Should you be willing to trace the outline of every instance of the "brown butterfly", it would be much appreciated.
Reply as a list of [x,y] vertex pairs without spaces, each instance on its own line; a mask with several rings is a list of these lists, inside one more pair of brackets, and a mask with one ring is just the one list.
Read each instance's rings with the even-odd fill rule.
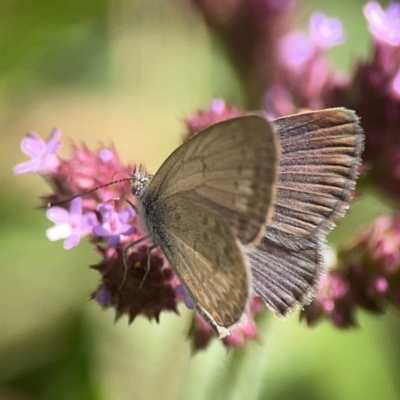
[[[137,170],[133,176],[133,192],[139,200],[139,212],[145,224],[148,235],[140,240],[150,237],[154,244],[150,249],[159,246],[191,298],[196,309],[222,338],[245,314],[250,292],[250,281],[255,291],[276,314],[284,316],[310,301],[315,293],[318,280],[324,268],[322,251],[326,234],[334,225],[334,221],[345,213],[350,202],[358,173],[364,138],[358,119],[354,112],[341,108],[337,108],[283,117],[269,124],[262,114],[248,114],[214,124],[187,141],[171,154],[153,177]],[[250,253],[252,280],[243,246],[257,246],[257,250]]]
[[[138,210],[148,234],[138,241],[151,238],[153,245],[149,249],[160,246],[170,265],[184,286],[196,309],[221,337],[227,336],[230,328],[240,321],[246,310],[251,290],[251,275],[248,260],[243,251],[243,245],[255,247],[261,240],[267,223],[271,217],[278,162],[278,149],[273,129],[263,116],[249,115],[220,122],[205,129],[184,143],[169,156],[154,176],[138,171],[133,174],[132,190],[138,201]],[[129,245],[124,252],[130,247],[135,246],[137,242]]]

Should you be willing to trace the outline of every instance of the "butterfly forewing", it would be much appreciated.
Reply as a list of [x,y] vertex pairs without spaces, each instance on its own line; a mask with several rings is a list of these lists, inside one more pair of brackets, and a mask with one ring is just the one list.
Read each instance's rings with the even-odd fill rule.
[[315,293],[318,281],[324,270],[322,258],[325,236],[334,225],[335,220],[344,215],[352,198],[363,149],[364,137],[355,112],[341,108],[336,108],[285,117],[272,122],[281,145],[281,152],[279,174],[273,216],[267,227],[261,244],[254,253],[249,254],[253,276],[253,287],[271,309],[278,315],[286,315],[310,301]]
[[251,283],[248,261],[241,248],[241,243],[257,245],[262,238],[267,220],[272,213],[272,208],[278,153],[273,130],[268,122],[260,115],[248,115],[218,123],[200,132],[173,152],[160,168],[150,183],[142,200],[147,228],[153,238],[154,244],[160,246],[173,269],[186,289],[197,310],[221,337],[229,333],[228,328],[236,324],[242,317],[248,302]]
[[271,126],[261,115],[248,115],[221,122],[203,130],[181,146],[164,162],[148,187],[147,195],[159,201],[165,201],[176,196],[201,206],[205,210],[216,212],[224,219],[243,244],[257,244],[261,238],[266,222],[271,215],[278,156],[278,149]]

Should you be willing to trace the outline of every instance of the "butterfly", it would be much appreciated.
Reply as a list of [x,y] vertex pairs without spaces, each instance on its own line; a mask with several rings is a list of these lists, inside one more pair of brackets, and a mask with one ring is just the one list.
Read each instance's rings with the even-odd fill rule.
[[251,276],[248,259],[244,251],[246,247],[255,247],[260,241],[273,210],[272,204],[275,196],[279,148],[271,124],[261,115],[246,115],[217,123],[203,130],[177,148],[164,162],[153,177],[140,169],[133,172],[132,191],[136,197],[138,214],[143,223],[146,233],[142,238],[126,247],[124,253],[141,241],[151,238],[153,245],[149,249],[160,247],[169,263],[185,288],[196,309],[220,337],[224,337],[245,315],[251,291]]

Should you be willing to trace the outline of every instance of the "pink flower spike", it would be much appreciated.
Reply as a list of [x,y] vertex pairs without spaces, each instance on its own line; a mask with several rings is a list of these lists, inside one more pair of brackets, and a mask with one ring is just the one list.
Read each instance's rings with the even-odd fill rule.
[[13,174],[20,174],[28,172],[34,173],[51,174],[56,172],[60,162],[58,157],[56,154],[63,143],[59,140],[61,133],[60,129],[54,129],[45,143],[36,133],[30,133],[21,141],[21,150],[32,159],[30,161],[17,165],[13,170]]
[[63,208],[55,206],[48,209],[46,214],[49,219],[56,224],[54,227],[48,229],[46,232],[47,238],[51,241],[62,239],[66,239],[63,246],[65,249],[69,249],[79,244],[80,238],[91,233],[93,226],[97,223],[97,219],[95,213],[87,213],[82,216],[82,199],[79,197],[71,201],[71,206],[69,212]]

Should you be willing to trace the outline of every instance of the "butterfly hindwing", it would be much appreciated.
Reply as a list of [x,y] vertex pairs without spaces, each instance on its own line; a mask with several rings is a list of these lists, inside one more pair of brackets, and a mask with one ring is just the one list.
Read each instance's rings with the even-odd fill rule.
[[357,117],[354,112],[341,108],[336,108],[284,117],[272,122],[281,146],[281,153],[273,215],[267,227],[261,243],[254,252],[249,254],[253,278],[253,288],[264,300],[267,306],[278,315],[283,316],[298,309],[312,300],[325,267],[322,257],[325,238],[337,219],[344,215],[352,198],[363,149],[364,137]]
[[301,248],[314,238],[324,237],[334,225],[335,220],[344,215],[352,198],[363,149],[364,137],[357,117],[354,112],[341,108],[299,114],[274,120],[273,125],[279,139],[281,147],[281,153],[273,217],[267,227],[266,236],[273,242],[295,249]]

